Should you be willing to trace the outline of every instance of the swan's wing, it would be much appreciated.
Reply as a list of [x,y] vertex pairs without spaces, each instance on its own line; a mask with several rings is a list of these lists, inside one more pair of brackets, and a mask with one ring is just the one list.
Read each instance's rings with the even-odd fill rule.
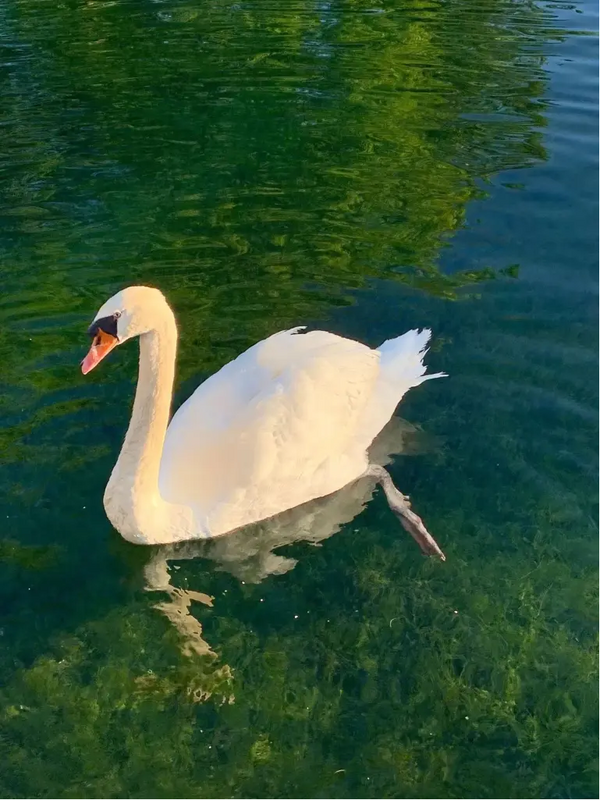
[[[279,344],[299,337],[294,336],[298,328],[277,334],[251,347],[202,383],[174,415],[168,428],[163,450],[159,480],[161,495],[172,502],[185,501],[192,497],[199,503],[211,499],[221,479],[222,464],[231,459],[232,452],[224,453],[219,446],[227,432],[243,410],[273,380],[273,376],[285,366],[276,358],[267,358],[271,352],[282,354],[285,348]],[[232,482],[239,479],[236,459],[230,467]]]
[[264,518],[340,488],[361,473],[366,466],[365,451],[368,445],[359,423],[373,393],[379,372],[379,354],[359,343],[320,331],[300,335],[290,331],[275,335],[247,351],[205,382],[179,410],[169,426],[161,465],[160,486],[165,499],[194,506],[214,535]]

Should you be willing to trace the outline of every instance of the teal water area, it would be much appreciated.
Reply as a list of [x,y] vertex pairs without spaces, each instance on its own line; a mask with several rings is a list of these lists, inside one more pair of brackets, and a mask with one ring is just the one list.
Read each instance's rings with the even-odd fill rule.
[[[13,0],[0,10],[0,520],[0,796],[5,797],[564,798],[597,796],[598,95],[597,8],[591,3],[448,0],[305,2],[190,0]],[[124,542],[106,520],[101,497],[127,426],[136,377],[137,345],[123,347],[85,379],[80,372],[88,324],[106,298],[131,282],[157,285],[170,298],[181,332],[175,404],[182,402],[199,382],[257,340],[283,328],[307,323],[376,344],[417,325],[434,329],[429,367],[450,373],[409,393],[383,447],[400,451],[389,469],[446,552],[447,563],[424,559],[376,491],[371,501],[356,488],[274,521],[208,544],[143,549]]]

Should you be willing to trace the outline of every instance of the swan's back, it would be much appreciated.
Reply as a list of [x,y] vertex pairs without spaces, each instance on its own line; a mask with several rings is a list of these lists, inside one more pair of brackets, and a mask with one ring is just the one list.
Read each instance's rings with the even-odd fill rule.
[[373,350],[358,342],[321,331],[300,334],[297,329],[279,333],[255,345],[204,382],[177,412],[168,428],[160,471],[160,491],[166,501],[190,505],[212,536],[273,515],[339,489],[362,474],[367,466],[366,450],[393,413],[404,392],[425,379],[422,355],[430,333],[412,331]]

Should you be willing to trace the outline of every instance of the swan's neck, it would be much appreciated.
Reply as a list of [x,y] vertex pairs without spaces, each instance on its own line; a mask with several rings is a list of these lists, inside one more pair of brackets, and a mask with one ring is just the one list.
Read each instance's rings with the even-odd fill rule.
[[106,489],[104,500],[107,515],[113,524],[125,538],[138,543],[156,543],[172,540],[173,517],[179,514],[179,507],[171,506],[161,498],[159,490],[159,470],[170,413],[174,378],[177,338],[177,330],[172,312],[168,309],[156,329],[140,336],[139,375],[131,419],[122,449]]

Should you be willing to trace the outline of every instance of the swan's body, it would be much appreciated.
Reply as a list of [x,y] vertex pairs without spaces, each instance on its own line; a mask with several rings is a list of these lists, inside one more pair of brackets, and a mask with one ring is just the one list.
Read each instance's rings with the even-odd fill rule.
[[[107,351],[130,336],[140,335],[140,369],[132,417],[122,450],[105,491],[104,502],[109,519],[125,538],[136,543],[154,544],[218,536],[332,493],[363,475],[368,470],[367,449],[386,424],[406,391],[437,375],[426,375],[423,360],[430,331],[411,331],[374,349],[324,331],[300,333],[298,329],[278,333],[255,345],[203,383],[169,421],[175,365],[177,333],[173,313],[158,290],[133,286],[113,297],[99,311],[91,331],[107,337],[96,344]],[[93,356],[94,344],[83,370],[87,372],[105,355]],[[104,330],[114,324],[114,342]]]

